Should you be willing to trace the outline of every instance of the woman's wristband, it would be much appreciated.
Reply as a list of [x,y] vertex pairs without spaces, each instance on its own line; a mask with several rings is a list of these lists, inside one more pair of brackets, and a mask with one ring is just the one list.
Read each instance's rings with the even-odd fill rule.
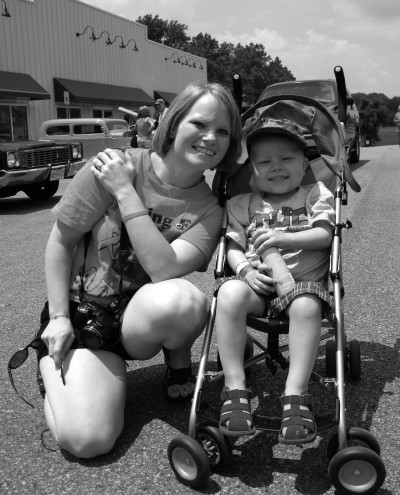
[[235,274],[238,276],[240,276],[240,272],[241,272],[243,268],[252,267],[252,266],[250,262],[246,260],[238,264],[235,269]]
[[135,218],[146,215],[148,215],[148,211],[145,209],[143,209],[138,211],[124,215],[121,217],[123,222],[125,223],[129,220]]

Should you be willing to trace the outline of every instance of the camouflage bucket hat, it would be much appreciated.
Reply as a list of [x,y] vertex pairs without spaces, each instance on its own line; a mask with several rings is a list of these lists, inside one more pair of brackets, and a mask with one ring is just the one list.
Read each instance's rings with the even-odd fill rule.
[[282,119],[262,118],[257,127],[248,134],[246,140],[247,149],[250,150],[250,147],[254,140],[263,135],[279,134],[284,135],[296,141],[300,147],[304,149],[307,148],[307,143],[302,132],[300,127],[295,123],[288,119]]

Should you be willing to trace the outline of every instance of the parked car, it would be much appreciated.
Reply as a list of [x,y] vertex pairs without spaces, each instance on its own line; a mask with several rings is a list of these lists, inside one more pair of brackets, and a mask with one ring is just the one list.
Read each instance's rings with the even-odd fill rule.
[[[338,108],[338,99],[336,81],[332,79],[326,79],[324,80],[314,80],[290,81],[274,84],[267,87],[260,96],[259,100],[272,96],[289,94],[306,96],[314,99],[326,106],[337,118]],[[347,107],[346,111],[347,117],[345,125],[345,132],[348,149],[348,158],[351,164],[359,162],[360,156],[360,124],[359,113],[356,107],[354,100],[347,90]]]
[[53,141],[26,141],[6,142],[2,141],[0,145],[0,198],[13,196],[21,190],[34,200],[51,198],[57,191],[60,179],[71,178],[82,168],[86,161],[82,157],[82,145],[78,142],[69,143]]
[[81,142],[83,149],[83,158],[88,159],[107,148],[129,148],[131,142],[132,132],[129,128],[128,124],[124,119],[98,118],[79,118],[75,119],[56,119],[43,122],[40,127],[39,134],[39,140],[55,139],[59,141],[72,143],[77,141]]

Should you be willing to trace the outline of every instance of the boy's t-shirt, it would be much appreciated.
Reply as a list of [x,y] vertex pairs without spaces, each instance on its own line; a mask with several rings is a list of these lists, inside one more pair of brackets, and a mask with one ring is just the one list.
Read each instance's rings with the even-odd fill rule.
[[[251,243],[251,237],[256,227],[261,225],[265,228],[289,232],[294,232],[312,228],[317,221],[323,220],[334,226],[335,220],[334,199],[332,193],[326,188],[322,182],[308,186],[300,186],[289,200],[271,204],[265,201],[260,193],[251,193],[238,195],[228,201],[228,213],[229,223],[226,235],[242,247],[247,257],[254,260],[254,253]],[[282,255],[296,282],[307,281],[319,282],[325,285],[327,281],[327,276],[329,265],[330,248],[310,251],[298,249],[290,250],[280,250]]]
[[[129,254],[126,266],[120,267],[119,254],[122,222],[117,202],[94,177],[90,169],[92,164],[91,159],[75,177],[60,201],[52,210],[56,218],[65,224],[83,233],[91,232],[87,255],[85,260],[84,287],[87,294],[91,299],[112,297],[119,292],[121,271],[124,267],[122,292],[136,290],[151,280],[142,268],[129,242]],[[135,166],[136,173],[134,185],[149,215],[163,236],[171,243],[178,238],[185,240],[198,248],[204,256],[204,265],[198,270],[205,271],[217,245],[223,212],[211,190],[204,180],[193,187],[186,189],[180,189],[163,183],[155,173],[151,161],[152,150],[129,149]],[[71,299],[78,300],[78,295],[80,280],[79,272],[84,259],[84,239],[82,238],[74,252],[70,287]]]

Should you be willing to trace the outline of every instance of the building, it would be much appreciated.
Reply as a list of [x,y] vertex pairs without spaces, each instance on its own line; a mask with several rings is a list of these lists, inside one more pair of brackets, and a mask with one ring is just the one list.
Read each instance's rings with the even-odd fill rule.
[[127,117],[118,107],[135,111],[142,105],[151,106],[156,98],[164,98],[168,104],[189,83],[196,80],[207,81],[207,64],[205,59],[148,40],[146,26],[109,13],[76,0],[0,0],[0,126],[0,141],[37,139],[39,127],[42,122],[53,118],[86,117]]

